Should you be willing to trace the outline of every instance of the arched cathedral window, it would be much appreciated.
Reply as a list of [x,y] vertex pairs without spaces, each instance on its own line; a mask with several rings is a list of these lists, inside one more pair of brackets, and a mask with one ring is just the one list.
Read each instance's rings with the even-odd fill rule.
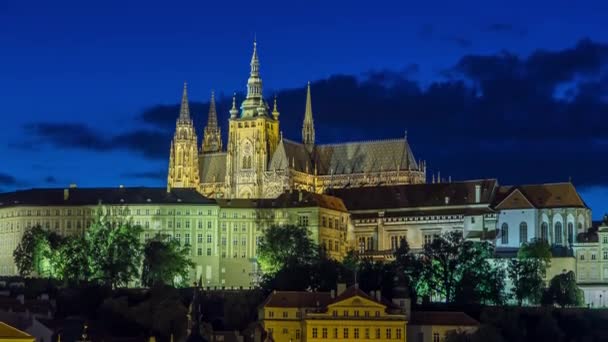
[[541,240],[546,241],[548,241],[548,224],[545,222],[544,221],[541,225],[540,235]]
[[567,235],[568,243],[570,246],[573,242],[573,233],[574,235],[573,228],[573,223],[571,222],[570,221],[567,225]]
[[561,222],[557,222],[556,224],[555,222],[554,233],[555,233],[554,240],[555,244],[562,244],[563,238],[563,233],[562,224]]
[[521,222],[519,228],[519,232],[520,244],[527,242],[528,227],[526,222]]
[[508,244],[508,225],[507,223],[503,223],[501,227],[501,243],[504,244]]

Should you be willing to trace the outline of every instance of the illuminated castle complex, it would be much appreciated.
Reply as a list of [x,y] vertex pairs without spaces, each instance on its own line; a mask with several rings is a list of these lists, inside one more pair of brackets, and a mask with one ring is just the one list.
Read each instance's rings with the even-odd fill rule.
[[426,183],[426,167],[423,162],[416,162],[406,137],[397,139],[320,145],[316,144],[310,85],[307,90],[301,141],[297,142],[283,138],[279,125],[279,113],[275,97],[272,111],[263,96],[257,45],[254,41],[250,75],[247,84],[247,95],[238,109],[234,95],[229,119],[227,147],[223,150],[214,97],[212,93],[207,124],[200,149],[196,132],[190,116],[186,85],[184,85],[181,107],[174,137],[171,146],[167,188],[194,188],[207,197],[220,198],[275,198],[287,190],[303,190],[320,193],[333,188],[356,188],[360,187]]

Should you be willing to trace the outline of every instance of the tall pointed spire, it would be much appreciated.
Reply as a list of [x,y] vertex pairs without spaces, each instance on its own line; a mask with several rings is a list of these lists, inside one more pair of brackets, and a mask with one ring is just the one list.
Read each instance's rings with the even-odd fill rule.
[[213,152],[217,152],[221,151],[222,145],[221,135],[221,131],[218,125],[214,91],[212,91],[211,94],[210,104],[208,116],[208,120],[207,125],[204,130],[203,142],[200,150],[204,153]]
[[259,60],[257,52],[257,43],[256,38],[254,38],[253,47],[253,51],[251,60],[250,65],[251,67],[250,76],[255,77],[259,77]]
[[275,94],[274,101],[274,105],[272,113],[274,119],[277,120],[280,114],[278,110],[277,103],[277,97]]
[[190,121],[190,113],[188,99],[187,87],[187,83],[185,82],[184,81],[183,91],[180,110],[179,120],[187,122]]
[[247,95],[241,106],[241,117],[266,116],[269,114],[269,108],[263,98],[263,84],[260,75],[260,64],[257,49],[257,41],[254,39],[253,46],[253,52],[250,64],[251,69],[247,84]]
[[238,114],[238,110],[236,106],[236,92],[234,92],[233,95],[232,102],[232,106],[230,110],[231,119],[232,118],[236,118]]
[[310,82],[308,82],[307,89],[306,103],[304,120],[302,130],[302,136],[303,142],[306,146],[310,153],[315,143],[315,135],[313,115],[312,111],[311,96]]
[[217,115],[216,108],[214,91],[212,90],[211,94],[210,105],[208,114],[208,118],[207,127],[211,128],[215,128],[214,129],[218,127]]

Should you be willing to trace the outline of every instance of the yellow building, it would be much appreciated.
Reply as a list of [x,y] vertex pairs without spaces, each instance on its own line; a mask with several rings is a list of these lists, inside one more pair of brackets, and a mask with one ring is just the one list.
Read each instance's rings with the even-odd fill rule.
[[258,276],[256,259],[257,255],[256,246],[265,229],[273,225],[296,225],[308,227],[315,242],[326,246],[329,256],[339,260],[349,251],[348,238],[349,215],[341,200],[332,196],[296,191],[286,193],[274,199],[253,199],[215,200],[206,198],[193,189],[174,188],[168,192],[163,188],[80,188],[74,186],[64,189],[33,189],[0,194],[0,275],[17,275],[13,259],[13,252],[27,229],[38,226],[65,236],[84,234],[98,210],[107,210],[112,214],[129,216],[136,225],[143,227],[141,238],[143,243],[159,234],[190,246],[190,256],[195,265],[191,273],[191,281],[202,279],[204,287],[233,288],[248,288],[257,285]]
[[36,339],[32,336],[9,325],[3,322],[0,322],[0,342],[34,342]]
[[451,332],[468,333],[474,333],[479,327],[480,323],[474,319],[462,312],[432,312],[412,311],[408,326],[407,339],[411,342],[444,342],[447,334]]
[[333,292],[300,292],[276,291],[271,294],[261,306],[259,316],[262,325],[267,334],[276,342],[321,341],[373,340],[378,341],[406,341],[406,334],[407,318],[404,311],[391,303],[384,301],[379,294],[376,298],[365,293],[357,287],[353,286],[341,292],[339,288],[337,295]]

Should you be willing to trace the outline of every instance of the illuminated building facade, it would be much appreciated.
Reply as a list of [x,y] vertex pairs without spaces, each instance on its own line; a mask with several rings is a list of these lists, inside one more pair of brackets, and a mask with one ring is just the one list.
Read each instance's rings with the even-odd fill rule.
[[304,341],[342,341],[357,340],[392,341],[396,340],[405,341],[407,325],[407,315],[404,309],[383,299],[379,292],[373,294],[367,294],[355,286],[345,289],[339,283],[337,292],[315,292],[273,291],[261,306],[258,316],[265,331],[275,342]]
[[399,184],[418,184],[426,182],[426,167],[424,163],[416,161],[406,137],[397,139],[321,145],[316,143],[310,83],[307,88],[301,142],[284,139],[280,129],[278,104],[275,97],[272,109],[264,98],[257,45],[255,41],[250,66],[250,73],[247,84],[247,95],[238,109],[235,95],[229,112],[227,145],[224,151],[213,96],[211,102],[208,119],[200,150],[188,108],[188,101],[185,87],[174,139],[171,145],[167,188],[189,188],[196,189],[207,197],[218,198],[274,198],[288,190],[302,190],[319,193],[332,188],[381,186]]
[[190,256],[195,265],[191,275],[193,280],[202,278],[206,287],[248,288],[257,284],[256,244],[264,229],[274,224],[307,226],[315,243],[326,246],[330,257],[340,260],[350,248],[348,235],[349,215],[341,200],[332,196],[298,191],[288,192],[275,199],[246,200],[242,199],[218,201],[204,197],[193,189],[176,188],[168,192],[163,188],[82,188],[72,187],[65,189],[36,189],[0,194],[0,275],[13,275],[18,274],[13,260],[13,252],[19,243],[24,232],[31,227],[39,226],[65,236],[83,234],[100,208],[107,210],[114,214],[127,216],[143,229],[142,242],[160,235],[173,238],[182,244],[190,246]]

